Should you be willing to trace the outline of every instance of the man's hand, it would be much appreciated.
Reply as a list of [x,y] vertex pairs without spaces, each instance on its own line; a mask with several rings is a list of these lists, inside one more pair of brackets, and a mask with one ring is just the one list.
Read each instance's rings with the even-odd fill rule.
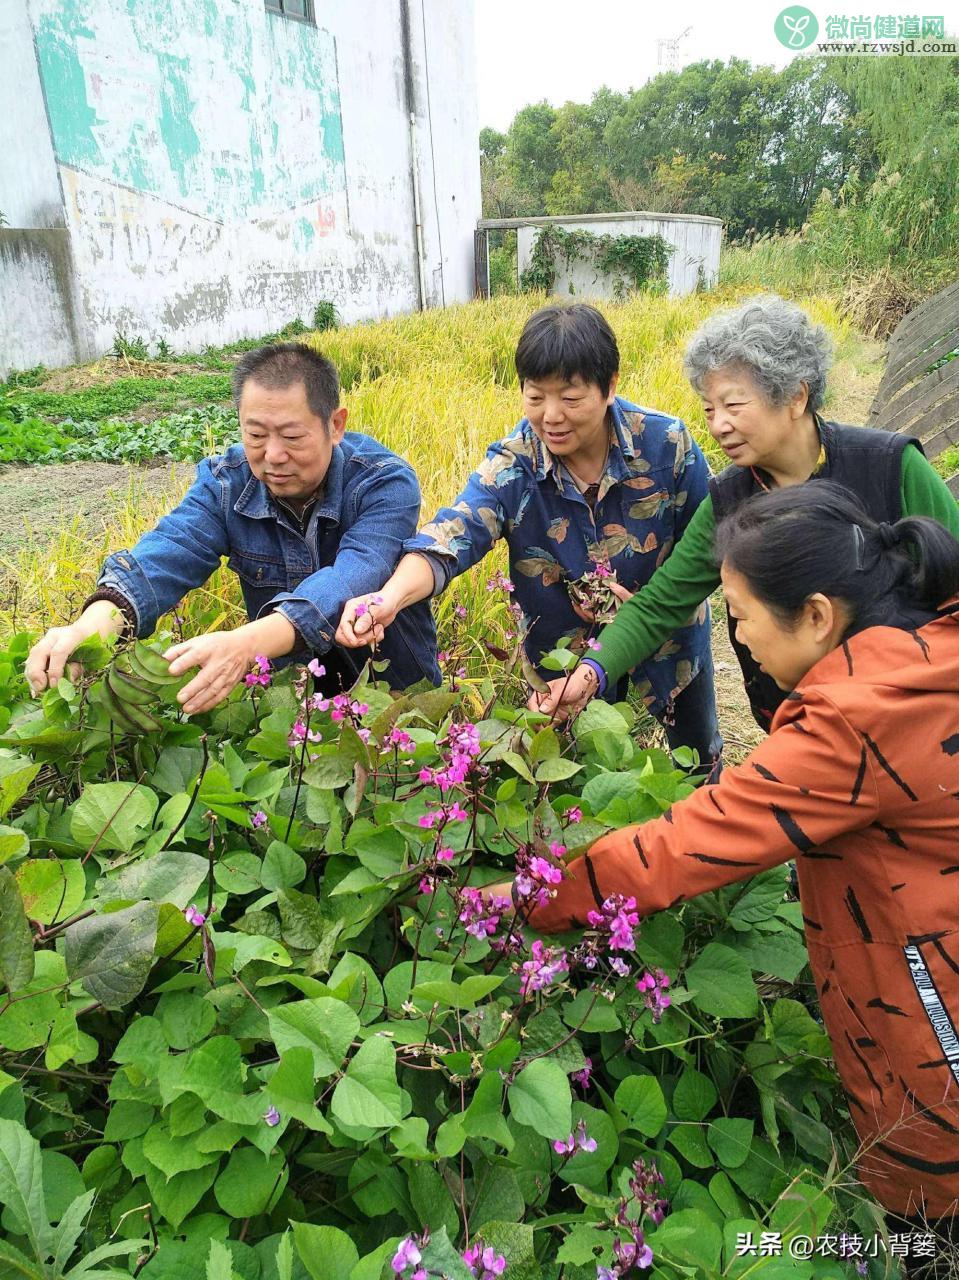
[[549,689],[544,693],[534,691],[527,703],[528,709],[552,716],[553,720],[560,724],[578,714],[598,691],[598,679],[595,672],[591,667],[581,664],[572,673],[547,681]]
[[210,710],[222,702],[249,671],[255,655],[251,650],[250,638],[239,630],[207,633],[172,646],[164,652],[163,657],[168,660],[170,675],[180,675],[197,666],[199,674],[178,692],[177,697],[184,712],[191,715]]
[[[50,629],[32,648],[26,660],[24,673],[35,696],[46,689],[54,687],[63,675],[69,656],[85,641],[97,633],[104,639],[120,630],[123,624],[123,617],[118,607],[105,599],[91,604],[73,624]],[[70,678],[76,680],[81,669],[80,663],[70,663],[68,673]]]
[[400,610],[386,593],[378,592],[350,599],[344,606],[335,635],[335,644],[345,648],[356,648],[379,643],[384,639],[385,630],[394,620]]

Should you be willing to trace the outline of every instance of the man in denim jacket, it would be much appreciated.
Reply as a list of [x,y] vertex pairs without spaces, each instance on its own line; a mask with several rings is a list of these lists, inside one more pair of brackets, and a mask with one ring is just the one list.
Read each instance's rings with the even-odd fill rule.
[[[233,381],[243,443],[199,464],[196,481],[180,504],[132,548],[110,556],[80,618],[70,626],[50,630],[31,651],[25,669],[35,693],[57,682],[71,653],[90,635],[108,636],[123,628],[140,637],[151,635],[159,620],[188,590],[202,585],[225,558],[240,579],[249,622],[233,630],[207,633],[172,646],[165,653],[172,675],[200,668],[178,696],[187,714],[206,711],[220,703],[243,678],[259,655],[285,663],[324,654],[328,686],[351,686],[369,654],[334,647],[334,634],[346,600],[378,589],[391,574],[406,539],[415,532],[420,506],[419,483],[410,465],[366,435],[345,432],[347,409],[339,406],[339,379],[333,364],[305,344],[276,344],[248,352],[236,365]],[[392,687],[402,689],[424,678],[438,684],[435,631],[428,603],[407,611],[378,648],[377,658],[390,660],[385,675]]]

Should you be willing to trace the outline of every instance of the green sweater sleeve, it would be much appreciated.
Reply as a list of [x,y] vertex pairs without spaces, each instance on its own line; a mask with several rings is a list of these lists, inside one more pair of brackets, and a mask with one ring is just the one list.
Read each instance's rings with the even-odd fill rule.
[[719,571],[713,560],[715,525],[711,498],[707,496],[698,506],[681,538],[664,563],[641,590],[621,606],[616,618],[599,633],[600,649],[594,659],[603,669],[611,685],[636,664],[652,656],[678,627],[686,625],[698,607],[720,583]]
[[902,455],[901,472],[901,503],[903,516],[929,516],[941,523],[959,540],[959,505],[950,492],[945,482],[919,449],[907,445]]

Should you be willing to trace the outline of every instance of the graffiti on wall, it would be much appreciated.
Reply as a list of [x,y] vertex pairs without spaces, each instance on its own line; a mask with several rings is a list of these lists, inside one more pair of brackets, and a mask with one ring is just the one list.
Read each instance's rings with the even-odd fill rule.
[[227,0],[36,0],[35,40],[58,163],[218,222],[269,216],[302,204],[331,206],[346,188],[341,112],[334,40],[327,31],[267,13],[262,6]]

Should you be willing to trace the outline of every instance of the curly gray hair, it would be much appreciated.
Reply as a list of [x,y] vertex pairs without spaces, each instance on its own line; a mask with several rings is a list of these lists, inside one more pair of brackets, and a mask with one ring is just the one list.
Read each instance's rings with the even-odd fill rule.
[[776,295],[761,295],[748,300],[736,309],[718,313],[704,322],[691,338],[685,352],[684,368],[691,385],[702,395],[705,379],[717,370],[730,367],[743,369],[773,406],[787,403],[805,382],[809,388],[808,408],[815,413],[823,403],[833,345],[824,327],[813,323],[802,309]]

